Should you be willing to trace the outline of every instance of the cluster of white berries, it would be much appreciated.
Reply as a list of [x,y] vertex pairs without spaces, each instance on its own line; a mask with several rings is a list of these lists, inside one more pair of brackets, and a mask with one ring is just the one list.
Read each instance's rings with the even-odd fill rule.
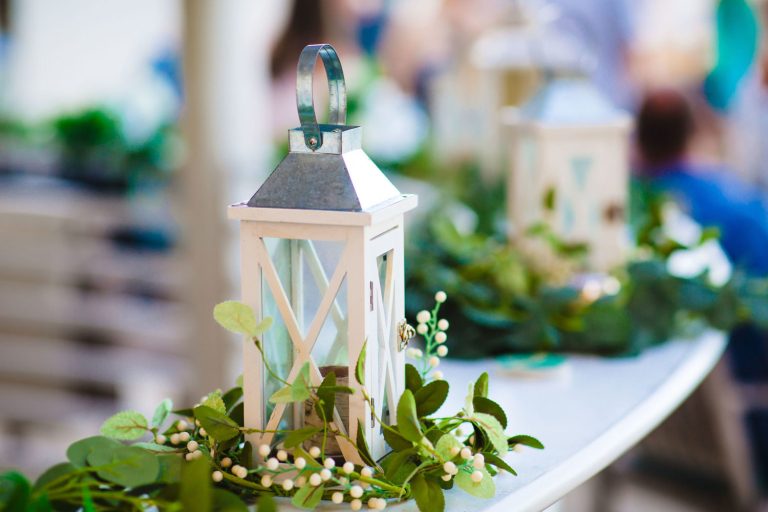
[[[458,456],[465,461],[462,466],[468,468],[470,467],[474,469],[470,475],[472,482],[479,483],[484,478],[484,474],[481,470],[485,467],[485,460],[483,455],[479,453],[473,454],[470,448],[466,446],[462,448],[456,446],[451,449],[450,453],[454,457]],[[443,470],[445,473],[441,476],[444,481],[450,481],[453,477],[459,473],[459,467],[452,461],[448,461],[443,464]]]
[[[406,351],[406,355],[410,358],[415,359],[421,359],[425,357],[428,367],[433,369],[440,365],[440,357],[446,357],[448,353],[448,349],[444,344],[447,339],[447,335],[445,331],[449,328],[449,322],[445,319],[437,319],[432,317],[432,313],[423,309],[416,316],[417,323],[416,332],[425,337],[427,351],[426,356],[423,351],[417,348],[410,348]],[[435,300],[438,305],[435,312],[439,309],[439,305],[446,301],[448,295],[443,291],[438,291],[435,295]],[[439,380],[443,378],[443,373],[438,370],[434,370],[432,375],[434,379]]]
[[[336,472],[335,482],[346,488],[332,492],[331,501],[337,504],[343,503],[346,492],[351,499],[349,503],[352,510],[361,510],[364,504],[363,499],[366,489],[370,487],[369,483],[362,481],[352,484],[350,480],[350,475],[355,472],[355,465],[347,460],[342,466],[338,467],[334,458],[328,457],[321,461],[322,467],[320,471],[298,476],[294,479],[288,478],[275,481],[276,475],[295,469],[301,471],[307,467],[308,460],[300,456],[295,457],[291,468],[281,471],[279,463],[288,461],[288,452],[283,449],[278,449],[273,457],[269,457],[273,453],[271,447],[265,443],[257,447],[257,453],[264,460],[263,467],[264,474],[260,476],[260,484],[264,487],[270,487],[275,484],[281,486],[283,490],[288,491],[308,485],[318,487],[334,478],[334,472]],[[249,472],[245,467],[238,465],[232,465],[232,461],[229,457],[225,457],[219,462],[220,468],[211,473],[211,477],[214,482],[221,482],[225,477],[223,470],[228,469],[237,478],[247,478]],[[366,502],[369,509],[374,510],[385,510],[387,503],[385,499],[377,497],[370,497]],[[360,479],[369,479],[373,477],[373,469],[364,466],[360,471]],[[322,453],[319,447],[313,446],[307,450],[311,458],[318,459]],[[198,443],[193,440],[188,442],[187,447],[190,453],[200,453]]]

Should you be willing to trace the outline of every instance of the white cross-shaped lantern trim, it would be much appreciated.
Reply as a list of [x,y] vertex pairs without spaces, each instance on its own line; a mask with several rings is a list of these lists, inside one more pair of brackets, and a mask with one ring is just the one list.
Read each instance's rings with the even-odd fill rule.
[[[416,196],[404,195],[397,199],[369,211],[351,212],[248,207],[241,204],[229,207],[229,218],[240,220],[242,299],[253,308],[260,320],[263,315],[262,283],[268,287],[293,346],[293,363],[287,379],[291,383],[303,365],[309,361],[311,384],[319,386],[323,377],[311,353],[329,313],[339,332],[346,331],[349,385],[356,393],[349,395],[348,424],[344,424],[336,408],[332,422],[343,433],[354,439],[360,422],[372,455],[377,458],[385,453],[386,444],[354,377],[354,366],[366,342],[365,387],[373,400],[377,416],[391,423],[395,422],[395,405],[404,388],[404,355],[400,350],[397,323],[404,315],[403,214],[417,205]],[[265,243],[265,237],[298,241],[299,255],[291,265],[299,265],[303,254],[322,298],[309,327],[303,332]],[[244,383],[245,425],[269,431],[276,430],[285,411],[285,404],[276,404],[269,418],[265,418],[264,370],[261,355],[253,344],[245,343],[244,348]],[[344,243],[341,255],[330,278],[326,274],[314,248],[312,240],[323,240]],[[345,459],[361,463],[357,450],[343,437],[337,436],[337,441]],[[346,277],[347,307],[343,312],[336,299]],[[250,442],[257,444],[273,442],[274,434],[249,435]],[[386,254],[386,267],[383,284],[379,275],[378,260]],[[385,401],[389,406],[389,417],[385,419]]]

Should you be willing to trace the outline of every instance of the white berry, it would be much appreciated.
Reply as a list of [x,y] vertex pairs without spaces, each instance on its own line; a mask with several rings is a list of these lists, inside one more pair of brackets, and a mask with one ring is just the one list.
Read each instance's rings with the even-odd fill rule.
[[170,440],[172,444],[177,445],[180,443],[180,439],[178,434],[176,433],[175,433],[170,436]]
[[485,464],[484,457],[482,454],[477,454],[474,456],[473,463],[473,467],[476,469],[480,469],[484,468]]
[[342,467],[342,471],[346,474],[349,474],[354,471],[354,464],[351,462],[345,462]]
[[331,478],[332,474],[330,470],[326,468],[323,468],[319,473],[322,480],[323,481],[327,481]]
[[329,457],[324,460],[324,467],[328,469],[331,469],[335,467],[335,460]]
[[350,508],[354,511],[359,511],[362,507],[362,501],[358,499],[353,499],[350,503]]
[[258,448],[258,454],[262,457],[267,457],[269,454],[271,450],[269,445],[265,444],[261,444]]
[[430,312],[426,311],[427,310],[422,310],[417,314],[416,318],[418,323],[422,324],[426,324],[430,319],[431,317]]
[[311,486],[315,487],[319,486],[322,482],[322,480],[321,475],[317,473],[313,473],[309,478],[309,482]]
[[444,319],[440,319],[437,325],[440,330],[444,331],[448,329],[449,328],[449,324],[448,320]]
[[295,467],[300,470],[304,468],[306,465],[306,460],[302,457],[297,457],[294,462]]
[[272,457],[273,458],[269,458],[266,462],[266,468],[272,471],[278,470],[277,469],[279,465],[279,461],[276,458]]
[[207,436],[207,432],[204,428],[200,428],[199,431],[200,436],[206,437]]
[[279,449],[276,455],[276,456],[278,460],[279,461],[283,462],[287,460],[287,453],[286,451],[281,449],[280,451]]
[[434,356],[433,356],[431,357],[430,357],[428,362],[431,367],[436,367],[440,364],[440,360],[438,357]]
[[295,481],[295,487],[299,488],[303,487],[306,483],[306,477],[302,475],[302,476],[297,477]]
[[282,482],[282,487],[285,491],[289,491],[293,489],[294,485],[294,484],[293,480],[289,479],[287,479]]
[[188,453],[186,454],[185,455],[185,460],[189,461],[194,460],[194,454],[192,453]]
[[378,509],[378,505],[377,498],[375,497],[370,497],[367,503],[369,509],[374,510]]
[[264,487],[271,487],[272,483],[272,477],[269,475],[263,475],[261,479],[261,485]]
[[222,468],[227,468],[231,466],[232,465],[232,461],[231,458],[227,457],[225,457],[225,458],[221,460],[220,464]]
[[363,467],[360,472],[361,476],[368,478],[372,477],[372,472],[371,468],[367,467]]
[[443,291],[438,291],[435,295],[435,301],[439,303],[444,303],[447,299],[447,294]]
[[338,504],[342,503],[344,498],[342,492],[337,491],[333,493],[331,497],[331,501],[336,504]]
[[212,472],[212,480],[215,482],[221,482],[223,479],[223,474],[222,472],[217,470],[217,471]]
[[469,447],[465,447],[461,449],[460,454],[461,458],[466,459],[468,459],[472,457],[472,452],[470,448]]
[[428,330],[428,326],[426,324],[422,323],[420,323],[419,325],[418,323],[416,330],[418,334],[422,335],[426,334]]
[[454,457],[460,453],[460,448],[457,446],[452,446],[450,449],[450,453],[452,457]]
[[158,444],[162,445],[166,443],[167,439],[165,435],[159,434],[155,437],[155,441],[157,445]]
[[437,349],[436,351],[437,355],[441,357],[445,357],[448,353],[448,348],[444,345],[440,345]]
[[447,339],[447,334],[441,331],[435,334],[435,341],[439,344],[444,344]]
[[451,480],[452,476],[451,474],[446,474],[448,473],[441,475],[442,480],[447,482]]
[[349,493],[351,497],[356,498],[360,498],[363,494],[363,489],[361,486],[357,485],[353,485],[350,489]]
[[199,447],[199,443],[193,440],[192,440],[187,443],[186,448],[187,446],[188,451],[192,452],[196,451]]
[[316,446],[312,446],[309,451],[309,453],[313,458],[317,458],[321,456],[321,452],[320,448]]
[[176,425],[178,431],[184,431],[188,429],[189,427],[188,423],[184,420],[179,420]]
[[471,477],[470,477],[473,482],[478,483],[483,480],[483,474],[480,470],[475,470],[471,475]]
[[453,462],[449,461],[448,461],[444,463],[443,468],[444,471],[449,474],[456,474],[458,471],[456,466]]
[[190,440],[190,436],[189,432],[185,432],[187,431],[179,433],[179,438],[181,442],[187,442]]
[[444,375],[442,371],[436,370],[438,371],[434,371],[432,375],[433,379],[438,380],[442,380],[444,377]]

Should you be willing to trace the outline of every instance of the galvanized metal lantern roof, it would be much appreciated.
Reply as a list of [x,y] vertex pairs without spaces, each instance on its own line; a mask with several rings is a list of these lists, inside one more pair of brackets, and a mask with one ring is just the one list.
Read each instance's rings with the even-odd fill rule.
[[[342,68],[336,50],[326,43],[306,46],[300,56],[297,72],[297,103],[301,126],[289,131],[289,153],[247,203],[248,207],[303,209],[360,212],[402,199],[402,195],[361,148],[361,127],[346,125],[346,90]],[[323,60],[329,86],[330,124],[317,124],[312,91],[312,78],[318,55]]]

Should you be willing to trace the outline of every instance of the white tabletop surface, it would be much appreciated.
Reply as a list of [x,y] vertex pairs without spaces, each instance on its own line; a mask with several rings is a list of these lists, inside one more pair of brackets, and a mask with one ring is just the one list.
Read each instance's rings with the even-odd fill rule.
[[[446,510],[450,512],[510,512],[543,510],[610,464],[649,433],[685,400],[717,363],[726,345],[726,336],[719,332],[709,331],[695,340],[673,341],[647,350],[637,357],[605,358],[585,356],[568,356],[567,370],[546,378],[524,378],[506,376],[493,361],[443,361],[441,368],[451,385],[451,392],[443,412],[460,410],[469,383],[486,370],[491,375],[489,395],[505,409],[508,419],[508,434],[529,434],[541,439],[546,450],[525,449],[510,453],[506,459],[520,476],[502,475],[496,478],[497,494],[488,501],[473,497],[456,488],[446,493]],[[418,511],[414,501],[390,505],[386,508],[406,512]]]

